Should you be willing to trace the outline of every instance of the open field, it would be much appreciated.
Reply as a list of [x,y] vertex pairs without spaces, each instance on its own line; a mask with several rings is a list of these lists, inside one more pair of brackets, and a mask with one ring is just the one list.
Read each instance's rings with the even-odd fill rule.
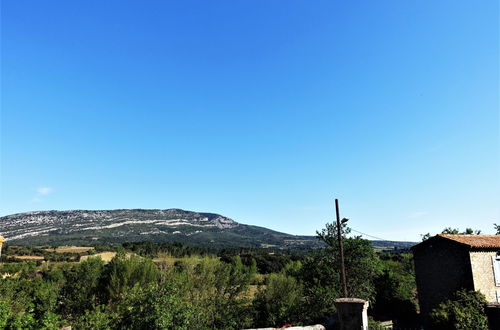
[[180,258],[174,257],[171,255],[167,253],[160,253],[159,255],[151,260],[156,263],[161,263],[169,265],[173,265],[176,261],[183,260],[187,262],[191,261],[196,259],[197,260],[201,259],[201,257],[195,258],[197,257],[188,257]]
[[98,253],[93,255],[89,255],[81,256],[80,258],[80,262],[83,261],[84,261],[89,258],[98,257],[99,257],[105,262],[109,262],[115,257],[117,253],[115,252],[101,252],[103,253]]
[[43,249],[43,250],[48,252],[63,253],[85,253],[95,248],[91,247],[75,246],[74,246],[62,246],[52,249]]
[[25,255],[15,255],[11,257],[22,260],[31,261],[44,260],[44,258],[43,256]]

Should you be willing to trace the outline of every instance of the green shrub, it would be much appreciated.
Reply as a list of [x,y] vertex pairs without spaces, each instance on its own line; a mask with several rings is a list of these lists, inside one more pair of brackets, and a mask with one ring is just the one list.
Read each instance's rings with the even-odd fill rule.
[[36,328],[42,330],[59,330],[63,324],[59,315],[55,314],[51,312],[46,312],[40,319]]
[[104,330],[111,329],[113,325],[116,320],[116,315],[110,311],[105,311],[105,306],[98,306],[93,310],[86,310],[84,315],[80,317],[77,323],[77,329],[88,330]]
[[107,266],[107,275],[103,278],[104,282],[107,287],[106,293],[111,301],[120,300],[128,290],[137,284],[137,285],[145,287],[151,284],[158,282],[160,275],[158,268],[151,259],[144,258],[134,255],[127,256],[123,253],[118,253]]
[[410,328],[417,327],[418,323],[417,315],[418,305],[415,277],[413,266],[413,262],[411,254],[386,254],[381,256],[383,271],[374,281],[376,289],[376,298],[374,303],[370,302],[374,314],[385,319],[392,319],[397,327]]
[[207,258],[200,259],[189,258],[181,263],[176,264],[165,276],[164,280],[167,284],[171,283],[178,288],[183,299],[197,308],[196,320],[197,328],[224,329],[246,328],[251,327],[251,304],[249,292],[249,286],[254,281],[256,269],[255,262],[250,266],[243,265],[240,257],[235,257],[228,263],[222,262],[215,258]]
[[0,301],[0,329],[5,329],[11,313],[9,306],[5,301]]
[[294,324],[300,323],[299,310],[302,304],[302,287],[295,278],[279,273],[281,274],[269,274],[267,281],[267,285],[260,289],[254,302],[254,307],[257,312],[257,321],[258,326],[280,326],[291,323]]
[[126,292],[125,295],[118,305],[119,321],[117,328],[122,329],[192,329],[197,327],[194,321],[195,320],[196,310],[194,306],[182,300],[178,293],[177,288],[169,285],[162,285],[152,284],[147,287],[143,288],[137,285]]
[[368,320],[368,330],[384,330],[387,328],[383,326],[381,322],[376,321],[371,317],[369,317]]
[[92,310],[95,306],[99,304],[99,296],[102,295],[99,284],[104,270],[104,264],[101,258],[88,258],[88,259],[80,263],[65,273],[66,278],[66,282],[62,290],[61,301],[61,308],[65,316],[76,317],[84,314],[85,310]]
[[431,329],[447,330],[450,329],[462,329],[487,330],[488,328],[487,318],[484,311],[485,297],[479,292],[475,291],[459,290],[450,299],[442,303],[430,313],[431,325]]

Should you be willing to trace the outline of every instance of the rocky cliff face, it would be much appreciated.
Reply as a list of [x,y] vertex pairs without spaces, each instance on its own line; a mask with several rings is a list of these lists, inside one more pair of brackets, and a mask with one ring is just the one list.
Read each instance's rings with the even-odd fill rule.
[[59,211],[45,211],[29,212],[0,217],[0,235],[4,235],[9,244],[50,245],[81,245],[146,241],[171,243],[175,242],[216,248],[239,247],[290,249],[307,249],[318,246],[318,242],[314,237],[302,236],[296,236],[278,232],[262,227],[240,224],[229,218],[218,214],[193,212],[177,209],[155,210],[135,209],[123,209],[119,210],[101,210],[97,211],[81,210]]
[[125,237],[130,234],[143,235],[180,234],[190,235],[206,230],[225,230],[237,227],[238,223],[231,219],[217,214],[191,212],[178,209],[156,210],[129,209],[121,210],[103,210],[97,211],[81,210],[59,211],[42,211],[22,213],[6,216],[0,218],[0,233],[10,242],[25,241],[30,238],[36,238],[53,235],[64,236],[82,235],[86,236],[91,235],[101,236],[107,232],[115,237]]

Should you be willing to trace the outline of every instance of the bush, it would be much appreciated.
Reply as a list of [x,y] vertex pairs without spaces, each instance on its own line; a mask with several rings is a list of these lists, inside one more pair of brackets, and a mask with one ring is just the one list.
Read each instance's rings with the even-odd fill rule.
[[30,309],[31,306],[28,306],[27,311],[19,314],[13,313],[6,301],[0,301],[0,329],[30,329],[36,327],[36,322]]
[[115,321],[116,315],[110,311],[105,311],[105,306],[98,306],[93,310],[86,310],[84,315],[79,318],[77,324],[77,329],[88,330],[104,330],[111,329],[114,321]]
[[486,301],[485,297],[479,292],[475,291],[459,290],[450,299],[442,303],[430,313],[431,325],[431,329],[438,329],[442,330],[453,329],[464,329],[487,330],[488,328],[487,318],[484,309],[484,305]]
[[99,258],[89,258],[66,272],[65,275],[67,281],[63,287],[61,297],[61,308],[65,316],[72,317],[76,317],[84,314],[85,310],[91,310],[98,304],[101,293],[99,284],[104,268],[104,262]]
[[302,267],[297,277],[299,281],[303,286],[304,305],[301,320],[306,324],[313,324],[325,322],[329,316],[335,312],[334,299],[341,297],[340,287],[338,283],[338,272],[325,251],[322,250],[304,260]]
[[5,329],[7,325],[7,323],[11,313],[10,310],[9,306],[6,302],[2,301],[0,301],[0,329]]
[[207,258],[199,259],[189,258],[177,264],[166,274],[164,279],[165,283],[173,283],[175,287],[179,289],[182,298],[197,308],[196,322],[197,328],[226,329],[246,328],[251,326],[251,318],[249,286],[254,281],[256,269],[254,262],[250,267],[243,265],[240,257],[234,257],[230,263],[225,263],[213,258]]
[[138,285],[144,287],[150,284],[157,283],[159,279],[160,275],[158,268],[153,262],[152,260],[134,255],[127,256],[123,253],[118,253],[107,266],[107,273],[104,278],[104,282],[107,287],[105,292],[108,296],[107,298],[112,301],[120,300],[128,290],[137,284]]
[[382,255],[383,272],[375,279],[376,295],[375,303],[371,304],[373,313],[383,319],[392,319],[398,327],[410,328],[417,327],[418,322],[417,318],[418,302],[417,302],[415,278],[411,254],[400,254],[398,255]]
[[[195,320],[196,310],[194,306],[182,300],[177,289],[173,286],[152,284],[144,289],[138,285],[136,285],[125,293],[124,297],[120,302],[118,306],[119,316],[120,314],[118,329],[191,329],[196,328]],[[93,320],[97,320],[102,323],[102,315],[97,319],[94,315]]]
[[267,285],[259,291],[254,302],[254,306],[257,313],[257,324],[264,327],[269,326],[280,326],[291,323],[295,324],[301,321],[299,315],[299,309],[302,304],[302,288],[295,278],[281,274],[270,274],[267,281]]

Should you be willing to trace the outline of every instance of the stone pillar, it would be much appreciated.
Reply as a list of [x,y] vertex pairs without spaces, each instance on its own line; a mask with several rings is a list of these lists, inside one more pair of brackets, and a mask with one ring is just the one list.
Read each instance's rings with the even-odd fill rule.
[[488,320],[489,329],[496,330],[496,329],[500,329],[500,303],[496,303],[492,302],[493,303],[487,303],[485,306],[485,310]]
[[361,299],[355,298],[339,298],[341,299],[336,299],[334,303],[337,310],[338,315],[340,324],[340,330],[368,330],[368,321],[367,310],[370,302]]

